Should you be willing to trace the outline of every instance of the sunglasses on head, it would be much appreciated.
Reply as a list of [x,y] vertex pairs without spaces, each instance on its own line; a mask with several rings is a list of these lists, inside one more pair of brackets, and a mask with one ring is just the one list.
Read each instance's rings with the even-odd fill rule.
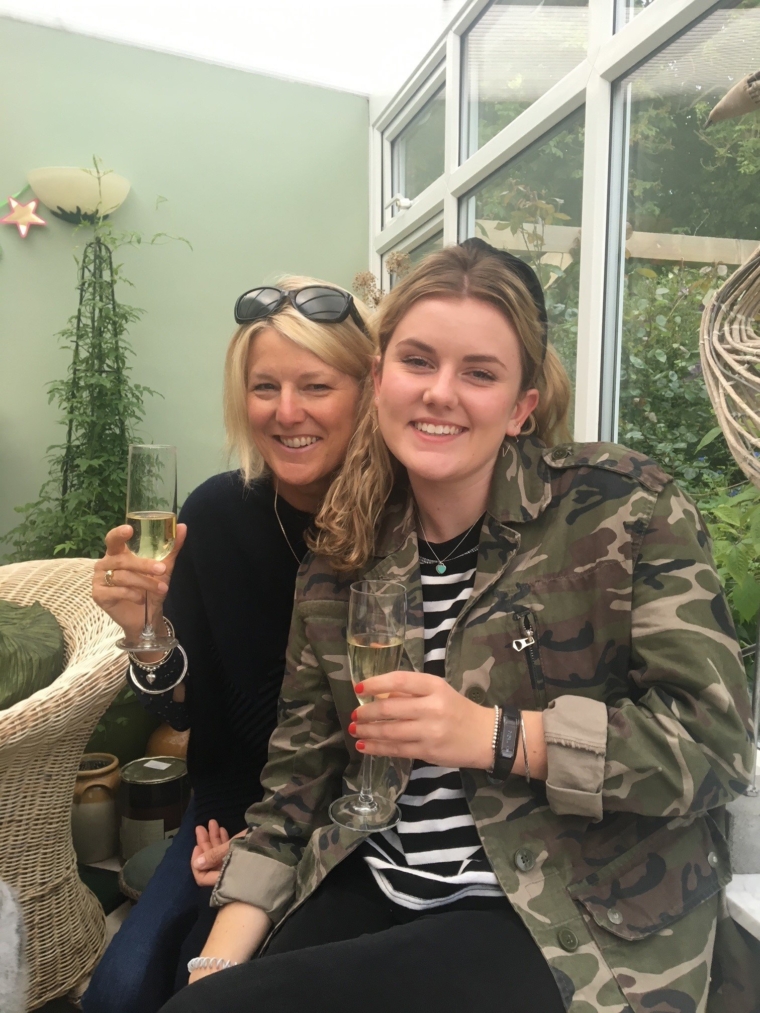
[[236,303],[234,312],[236,323],[243,324],[265,319],[274,315],[288,302],[306,318],[321,323],[340,323],[349,316],[366,337],[370,338],[366,326],[354,303],[352,295],[340,289],[318,285],[312,285],[293,290],[285,290],[271,286],[255,288],[241,295]]

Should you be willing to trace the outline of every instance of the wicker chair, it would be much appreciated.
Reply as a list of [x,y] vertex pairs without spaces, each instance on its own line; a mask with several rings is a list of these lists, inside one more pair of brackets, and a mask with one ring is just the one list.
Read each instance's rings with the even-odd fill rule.
[[46,688],[0,713],[0,877],[17,891],[26,924],[29,971],[29,1010],[70,991],[92,971],[105,946],[105,916],[97,898],[79,881],[71,834],[71,807],[80,756],[99,718],[123,684],[126,665],[125,656],[114,647],[120,629],[91,601],[92,560],[74,559],[23,563],[0,567],[0,598],[23,604],[40,603],[54,613],[65,634],[66,666],[59,678]]

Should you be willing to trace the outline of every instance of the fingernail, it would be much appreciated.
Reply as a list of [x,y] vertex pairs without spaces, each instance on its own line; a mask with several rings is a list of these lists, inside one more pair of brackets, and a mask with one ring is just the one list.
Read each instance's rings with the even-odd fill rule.
[[196,861],[196,866],[199,868],[204,868],[206,865],[206,859],[203,857],[199,857]]
[[365,748],[365,743],[360,740],[356,742],[356,746],[357,750],[363,751]]
[[356,709],[352,712],[351,717],[352,722],[357,720],[358,713],[358,709]]
[[362,694],[364,690],[363,683],[358,683],[360,684],[356,684],[354,688],[357,695],[358,695]]
[[158,563],[153,565],[153,572],[157,574],[165,573],[166,568],[163,563]]
[[352,721],[349,725],[348,727],[348,731],[350,735],[356,735],[357,731],[357,727],[356,723]]

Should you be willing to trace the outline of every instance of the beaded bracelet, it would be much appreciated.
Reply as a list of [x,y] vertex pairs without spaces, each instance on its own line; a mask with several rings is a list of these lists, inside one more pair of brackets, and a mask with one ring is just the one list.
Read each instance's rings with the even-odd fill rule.
[[497,705],[494,706],[495,716],[494,729],[492,739],[492,760],[491,765],[487,772],[492,773],[495,761],[501,721],[501,708]]
[[213,957],[195,957],[190,960],[187,965],[188,972],[191,974],[196,970],[203,969],[212,969],[216,971],[226,969],[233,966],[237,966],[237,962]]
[[183,658],[183,665],[182,670],[178,678],[170,685],[160,689],[152,689],[145,686],[136,678],[135,663],[130,664],[129,671],[129,677],[135,687],[143,693],[150,695],[161,695],[166,693],[178,686],[183,681],[188,670],[188,658],[184,649],[180,643],[172,650],[178,650]]

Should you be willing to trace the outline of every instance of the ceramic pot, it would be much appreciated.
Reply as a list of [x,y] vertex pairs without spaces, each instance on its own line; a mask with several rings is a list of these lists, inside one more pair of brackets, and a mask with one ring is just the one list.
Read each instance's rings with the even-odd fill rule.
[[87,753],[82,756],[76,780],[72,811],[72,835],[75,852],[80,863],[87,864],[103,861],[116,855],[118,848],[117,797],[120,780],[119,762],[116,756],[106,753]]
[[189,730],[183,731],[178,731],[171,727],[167,722],[159,726],[150,736],[147,743],[146,756],[171,756],[186,760],[189,737]]

